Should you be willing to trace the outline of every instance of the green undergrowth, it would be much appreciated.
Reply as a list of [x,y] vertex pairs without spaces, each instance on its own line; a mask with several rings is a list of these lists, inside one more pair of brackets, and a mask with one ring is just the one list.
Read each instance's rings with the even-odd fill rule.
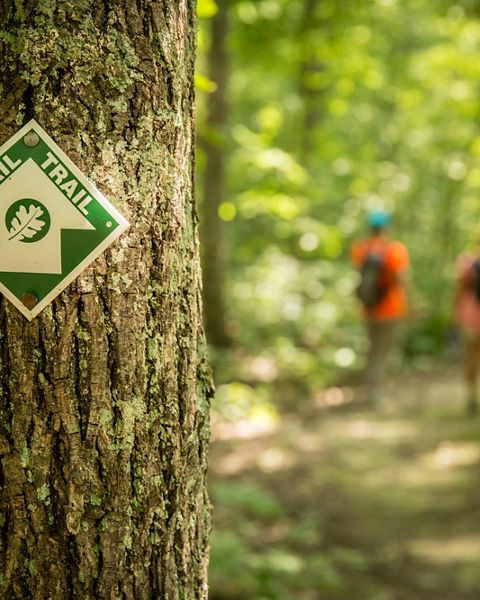
[[[457,365],[425,365],[394,376],[385,386],[384,403],[372,408],[357,401],[355,386],[349,388],[353,395],[351,401],[328,407],[317,403],[315,393],[306,394],[300,386],[297,400],[302,409],[294,413],[292,398],[288,409],[280,408],[270,421],[264,417],[259,427],[253,400],[256,385],[242,382],[250,391],[250,404],[244,400],[242,416],[215,413],[213,423],[213,441],[211,449],[210,491],[213,504],[213,528],[210,573],[210,597],[214,600],[476,600],[480,597],[479,540],[476,524],[480,516],[478,500],[478,466],[480,462],[480,420],[465,419],[463,401],[464,392]],[[275,408],[277,389],[272,383],[261,383],[262,402]]]

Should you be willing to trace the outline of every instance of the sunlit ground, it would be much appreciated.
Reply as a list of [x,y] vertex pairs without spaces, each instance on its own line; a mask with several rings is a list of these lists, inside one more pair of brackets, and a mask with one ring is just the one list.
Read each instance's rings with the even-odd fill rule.
[[234,599],[312,600],[316,599],[389,600],[467,600],[480,598],[480,551],[478,471],[480,460],[479,422],[463,417],[463,389],[455,369],[431,371],[392,380],[387,387],[384,402],[376,409],[358,403],[355,388],[337,385],[313,395],[299,411],[280,416],[267,402],[237,421],[215,416],[213,430],[211,490],[214,503],[214,530],[211,575],[211,598]]

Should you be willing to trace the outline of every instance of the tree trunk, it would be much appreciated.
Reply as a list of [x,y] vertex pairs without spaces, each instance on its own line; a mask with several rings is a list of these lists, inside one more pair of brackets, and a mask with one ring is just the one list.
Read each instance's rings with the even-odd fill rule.
[[205,486],[210,379],[205,360],[199,292],[200,273],[196,235],[197,221],[193,197],[193,76],[195,45],[195,2],[191,0],[164,0],[146,3],[127,0],[32,2],[28,0],[4,0],[0,4],[0,110],[0,143],[33,116],[77,165],[131,222],[129,230],[30,324],[5,298],[0,302],[0,597],[7,599],[205,599],[209,512]]
[[300,96],[303,101],[304,109],[301,136],[300,157],[303,164],[307,167],[311,167],[312,158],[314,154],[316,129],[319,123],[321,114],[321,99],[322,93],[316,78],[323,71],[323,67],[317,55],[318,53],[316,38],[319,34],[320,28],[319,21],[315,14],[318,4],[318,0],[304,0],[303,15],[300,28],[299,37],[302,41],[302,57],[300,67]]
[[215,346],[226,346],[229,342],[227,333],[224,296],[225,278],[225,249],[223,224],[219,216],[219,208],[225,197],[225,181],[227,157],[226,143],[227,107],[226,93],[228,74],[228,58],[226,44],[228,24],[228,11],[227,0],[217,0],[218,11],[211,21],[211,39],[208,57],[209,77],[217,86],[207,99],[207,134],[203,142],[205,153],[205,170],[203,182],[202,225],[204,303],[205,307],[205,321],[208,340]]

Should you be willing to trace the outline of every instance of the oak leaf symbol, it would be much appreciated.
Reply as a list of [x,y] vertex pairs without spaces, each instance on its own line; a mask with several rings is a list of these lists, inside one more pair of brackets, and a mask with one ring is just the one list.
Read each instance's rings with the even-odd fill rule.
[[45,227],[46,223],[39,218],[43,215],[43,209],[32,204],[27,208],[23,205],[20,206],[11,222],[9,232],[9,236],[8,241],[16,238],[19,242],[26,238],[29,239],[39,232]]

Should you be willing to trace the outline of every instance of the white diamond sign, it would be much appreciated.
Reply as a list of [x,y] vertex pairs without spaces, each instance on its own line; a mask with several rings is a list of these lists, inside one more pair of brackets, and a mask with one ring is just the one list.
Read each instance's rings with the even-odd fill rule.
[[128,227],[128,222],[89,180],[79,170],[36,121],[32,120],[0,147],[0,291],[30,320],[36,316]]

